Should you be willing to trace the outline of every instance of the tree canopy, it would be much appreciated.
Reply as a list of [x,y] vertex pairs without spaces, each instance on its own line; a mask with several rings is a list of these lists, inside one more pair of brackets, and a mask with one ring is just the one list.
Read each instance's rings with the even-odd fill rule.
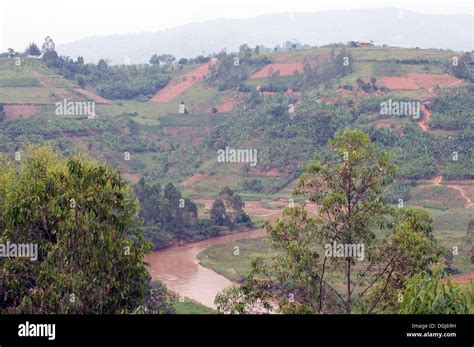
[[133,311],[136,307],[146,304],[149,279],[143,257],[151,248],[149,242],[145,240],[137,215],[138,204],[127,185],[118,173],[83,156],[59,157],[51,149],[43,147],[29,147],[22,153],[20,162],[8,161],[4,156],[0,162],[0,243],[32,244],[38,246],[38,256],[36,261],[21,257],[0,258],[0,313],[120,313]]
[[[347,130],[336,134],[330,144],[333,154],[332,158],[324,161],[316,159],[306,165],[295,193],[311,204],[317,204],[317,213],[309,213],[305,203],[284,209],[283,216],[273,225],[267,224],[270,245],[278,252],[269,260],[255,259],[250,273],[241,286],[228,287],[216,297],[216,304],[220,312],[246,313],[258,310],[292,313],[345,313],[406,312],[408,305],[403,305],[403,294],[409,292],[407,281],[415,274],[431,272],[444,253],[432,235],[433,225],[432,219],[426,211],[410,208],[394,208],[386,204],[382,197],[384,187],[390,183],[396,173],[387,153],[375,145],[366,134],[359,130]],[[402,297],[402,306],[399,300],[399,293]]]

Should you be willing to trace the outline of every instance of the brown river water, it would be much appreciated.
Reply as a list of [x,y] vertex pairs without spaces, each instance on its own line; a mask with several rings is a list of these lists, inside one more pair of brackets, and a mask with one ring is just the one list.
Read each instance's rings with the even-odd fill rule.
[[145,257],[145,261],[149,264],[149,272],[153,279],[161,281],[172,291],[194,300],[208,307],[215,308],[214,299],[217,293],[233,283],[230,280],[208,268],[201,266],[197,258],[197,254],[206,248],[210,246],[230,243],[238,240],[262,237],[266,235],[266,231],[262,229],[252,229],[254,230],[217,237],[202,241],[182,246],[174,246],[167,249],[155,252],[150,254]]

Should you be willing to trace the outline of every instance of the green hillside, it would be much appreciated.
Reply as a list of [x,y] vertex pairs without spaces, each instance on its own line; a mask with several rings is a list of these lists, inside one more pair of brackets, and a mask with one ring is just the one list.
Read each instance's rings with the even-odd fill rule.
[[[364,129],[378,143],[389,150],[397,165],[398,179],[386,196],[394,203],[401,199],[420,205],[439,208],[462,207],[468,203],[458,190],[447,187],[448,200],[428,181],[442,174],[442,185],[456,185],[460,180],[468,196],[472,196],[472,174],[474,170],[472,120],[472,68],[466,57],[462,67],[452,65],[453,57],[462,58],[461,54],[450,51],[377,47],[365,48],[337,45],[310,49],[259,54],[244,44],[239,53],[221,53],[216,56],[217,61],[199,60],[186,64],[158,68],[141,66],[113,67],[72,62],[20,57],[21,65],[15,65],[15,59],[3,55],[0,61],[0,102],[3,106],[0,149],[12,156],[29,143],[49,143],[62,152],[84,151],[121,169],[125,177],[135,183],[141,176],[158,183],[182,182],[182,189],[194,196],[215,196],[226,184],[249,198],[289,197],[285,189],[299,174],[299,166],[313,157],[314,153],[327,157],[326,143],[336,131],[350,126]],[[256,148],[259,155],[257,168],[247,164],[217,163],[215,151],[226,146],[233,148]],[[389,101],[419,101],[428,108],[420,111],[420,119],[394,115],[380,115],[380,104]],[[96,117],[92,120],[83,115],[57,115],[55,103],[65,101],[92,101],[96,99]],[[153,88],[166,101],[156,101],[147,85],[150,76],[156,76],[162,81]],[[122,88],[120,76],[138,86]],[[200,75],[196,71],[209,63],[208,72]],[[420,124],[424,117],[429,130],[425,132]],[[96,81],[97,76],[105,76],[106,83]],[[112,98],[119,92],[128,98]],[[173,96],[174,86],[183,89]],[[124,152],[130,153],[130,160],[124,160]],[[184,114],[180,114],[180,105],[184,105]],[[449,108],[460,110],[453,115]],[[86,94],[79,91],[85,84]],[[426,198],[419,197],[420,189]]]

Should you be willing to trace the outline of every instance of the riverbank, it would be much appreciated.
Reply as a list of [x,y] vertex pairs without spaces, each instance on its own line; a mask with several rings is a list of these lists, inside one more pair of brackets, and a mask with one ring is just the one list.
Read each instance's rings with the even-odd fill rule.
[[[234,256],[232,244],[267,236],[266,231],[262,227],[264,221],[274,221],[281,215],[282,209],[287,204],[281,201],[274,204],[273,208],[268,208],[257,201],[245,201],[245,210],[251,217],[256,227],[247,231],[241,231],[235,229],[225,235],[208,238],[202,241],[186,243],[178,243],[170,247],[148,254],[144,259],[149,265],[149,272],[153,280],[159,280],[171,291],[183,297],[193,300],[215,310],[214,299],[216,294],[234,283],[232,278],[227,278],[228,273],[215,271],[208,264],[202,265],[198,256],[203,250],[221,245],[225,245],[233,251],[227,256]],[[245,271],[246,261],[248,254],[244,247],[242,256],[233,259],[237,262],[241,262],[238,273]],[[212,199],[200,199],[195,200],[205,208],[209,208],[212,203]],[[255,249],[255,256],[261,250]]]
[[[179,235],[161,230],[158,230],[154,225],[144,226],[145,237],[154,244],[154,251],[164,250],[171,247],[178,246],[182,246],[193,243],[204,241],[212,238],[230,235],[236,233],[248,231],[262,227],[266,221],[273,221],[280,216],[283,208],[289,203],[281,200],[271,201],[272,207],[267,207],[269,200],[261,201],[247,200],[245,203],[244,211],[251,217],[251,223],[246,223],[234,224],[231,228],[229,227],[202,224]],[[211,207],[215,200],[207,198],[195,198],[194,201],[198,204],[200,218],[205,221]]]
[[170,290],[178,294],[196,301],[210,308],[215,308],[214,301],[216,294],[228,286],[232,285],[233,282],[220,274],[201,265],[197,256],[200,252],[208,247],[215,245],[228,244],[240,240],[262,237],[266,236],[266,231],[262,229],[254,229],[252,230],[213,238],[203,241],[182,246],[174,246],[161,251],[151,253],[145,256],[145,261],[149,264],[148,269],[153,280],[159,280]]
[[233,282],[240,283],[250,272],[252,268],[251,261],[257,257],[264,260],[274,255],[275,251],[270,248],[266,237],[247,240],[240,240],[228,244],[220,245],[214,245],[207,248],[200,252],[197,257],[201,265],[214,271],[224,276]]
[[176,314],[217,314],[217,311],[191,299],[185,297],[181,297],[174,292],[170,300],[170,304],[174,309]]
[[162,232],[155,232],[151,233],[146,229],[154,227],[145,227],[145,237],[154,244],[154,251],[160,251],[172,247],[178,247],[207,240],[212,238],[230,235],[241,232],[251,231],[263,223],[257,221],[257,222],[250,224],[242,224],[234,226],[232,229],[226,228],[222,228],[214,233],[203,234],[195,233],[183,234],[178,237],[170,233]]

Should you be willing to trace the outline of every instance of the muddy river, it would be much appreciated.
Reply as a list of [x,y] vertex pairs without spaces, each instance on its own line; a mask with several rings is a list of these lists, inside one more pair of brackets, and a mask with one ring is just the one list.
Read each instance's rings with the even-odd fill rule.
[[159,280],[165,284],[170,290],[195,300],[209,307],[215,308],[214,299],[217,293],[233,283],[223,276],[211,270],[200,265],[196,255],[209,246],[230,243],[238,240],[254,238],[265,236],[266,232],[262,229],[254,229],[254,230],[218,237],[195,243],[182,246],[176,246],[160,251],[155,252],[146,256],[145,261],[150,264],[149,271],[154,280]]

